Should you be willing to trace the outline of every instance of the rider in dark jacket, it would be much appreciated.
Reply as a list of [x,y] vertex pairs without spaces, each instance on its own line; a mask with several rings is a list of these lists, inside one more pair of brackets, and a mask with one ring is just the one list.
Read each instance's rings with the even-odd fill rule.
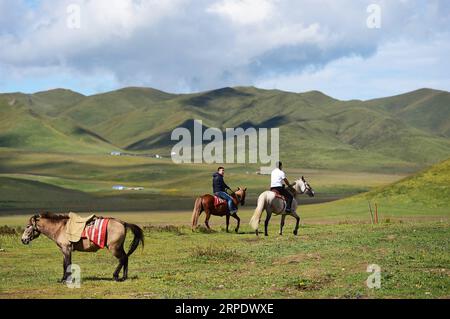
[[212,180],[213,191],[215,195],[227,201],[229,210],[232,215],[236,213],[237,211],[232,198],[226,191],[227,189],[231,190],[231,189],[225,182],[223,177],[224,175],[224,169],[223,167],[219,167],[217,173],[216,171],[213,175],[213,182]]

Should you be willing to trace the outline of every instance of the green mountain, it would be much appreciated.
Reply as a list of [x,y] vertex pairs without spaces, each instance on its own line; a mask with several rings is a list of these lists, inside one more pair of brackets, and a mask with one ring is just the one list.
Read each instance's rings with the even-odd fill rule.
[[440,136],[450,137],[450,95],[448,92],[429,89],[421,89],[412,92],[392,97],[372,100],[365,103],[371,106],[385,111],[396,118],[401,120],[406,123],[415,127]]
[[60,89],[32,94],[12,93],[0,94],[0,146],[24,150],[70,152],[102,152],[119,149],[136,152],[161,152],[168,155],[174,142],[169,139],[173,129],[180,126],[192,129],[192,119],[202,120],[205,127],[217,127],[223,130],[228,127],[279,127],[282,158],[290,164],[305,167],[371,170],[412,171],[450,157],[450,92],[423,89],[396,96],[366,101],[340,101],[317,91],[294,93],[275,90],[263,90],[252,87],[225,88],[192,94],[171,94],[148,88],[130,87],[102,94],[86,96],[67,90]]
[[0,95],[0,147],[10,148],[33,151],[62,152],[68,152],[93,153],[110,150],[112,146],[94,133],[81,127],[69,118],[48,117],[44,113],[52,107],[48,107],[37,106],[30,97],[30,99],[21,94],[13,94],[4,96]]

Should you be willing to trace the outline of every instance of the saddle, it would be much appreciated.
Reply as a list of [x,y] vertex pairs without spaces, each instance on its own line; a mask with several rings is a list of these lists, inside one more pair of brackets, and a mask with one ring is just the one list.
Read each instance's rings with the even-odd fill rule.
[[274,194],[275,192],[275,197],[280,199],[284,201],[286,201],[285,195],[284,197],[282,194],[280,194],[278,190],[271,190]]
[[287,201],[285,197],[276,190],[271,190],[275,195],[275,197],[281,199],[283,202],[283,207],[282,211],[285,211],[287,207]]
[[227,201],[215,195],[214,196],[214,207],[217,208],[224,205],[227,205]]
[[70,242],[78,242],[81,238],[82,233],[87,223],[88,223],[95,218],[95,215],[91,215],[85,218],[78,215],[76,213],[70,212],[69,215],[69,219],[66,225],[66,233]]

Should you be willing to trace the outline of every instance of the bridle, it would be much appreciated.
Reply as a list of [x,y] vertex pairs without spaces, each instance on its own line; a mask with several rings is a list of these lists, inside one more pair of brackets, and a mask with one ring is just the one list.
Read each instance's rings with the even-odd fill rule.
[[[237,191],[233,191],[231,195],[233,195],[233,193],[236,197],[239,203],[243,206],[245,202],[242,202],[243,198],[244,197],[239,195],[238,196]],[[237,190],[241,190],[243,189],[239,189]]]
[[[303,194],[304,194],[308,191],[313,192],[311,187],[306,181],[302,179],[301,181],[303,182],[305,189],[303,192],[300,186],[298,191],[295,189],[294,189],[296,193]],[[296,183],[299,181],[294,182]]]
[[30,239],[31,240],[37,238],[42,233],[38,230],[37,225],[37,220],[39,217],[39,215],[34,215],[31,219],[31,224],[29,224],[28,223],[27,228],[32,227],[32,235]]

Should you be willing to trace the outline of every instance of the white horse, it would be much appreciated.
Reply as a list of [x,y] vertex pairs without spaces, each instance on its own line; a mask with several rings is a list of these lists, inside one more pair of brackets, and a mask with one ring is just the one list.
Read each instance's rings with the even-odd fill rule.
[[292,204],[291,212],[289,213],[285,211],[285,202],[277,196],[273,191],[265,191],[258,197],[257,206],[253,215],[250,221],[250,226],[256,231],[256,235],[259,235],[258,229],[262,213],[266,209],[265,232],[265,236],[268,236],[268,225],[272,214],[278,215],[281,214],[280,235],[282,235],[286,215],[293,216],[296,220],[296,225],[293,233],[297,236],[299,226],[300,218],[296,212],[297,206],[297,195],[305,193],[311,197],[314,197],[314,191],[302,175],[302,178],[297,180],[293,185],[295,192]]

